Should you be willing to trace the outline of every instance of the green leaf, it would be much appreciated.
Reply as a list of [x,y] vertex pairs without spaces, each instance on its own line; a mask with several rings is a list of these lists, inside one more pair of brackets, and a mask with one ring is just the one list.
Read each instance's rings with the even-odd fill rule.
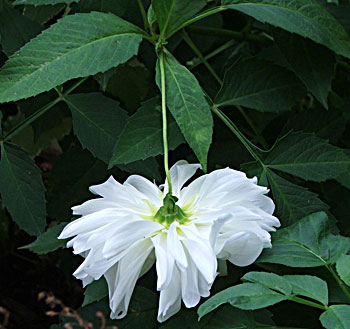
[[336,265],[336,269],[338,274],[343,281],[349,286],[350,286],[350,255],[346,255],[344,254],[337,260]]
[[277,303],[288,299],[288,296],[283,295],[268,288],[262,285],[253,283],[244,283],[229,288],[222,291],[210,298],[201,305],[198,310],[199,319],[216,308],[225,303],[230,303],[231,305],[244,310],[251,310],[263,308]]
[[288,281],[291,285],[293,294],[308,297],[320,302],[327,307],[328,304],[328,292],[327,283],[323,280],[315,276],[305,275],[284,275],[283,278]]
[[[166,91],[167,104],[169,109],[176,121],[189,145],[193,150],[200,162],[204,171],[206,172],[207,164],[207,156],[212,139],[213,121],[209,106],[205,98],[202,90],[195,76],[185,67],[177,62],[175,58],[167,52],[164,56]],[[160,86],[160,78],[159,59],[157,65],[157,73],[156,80],[159,88]]]
[[78,2],[81,0],[16,0],[12,3],[15,5],[32,5],[36,6],[49,5],[53,5],[61,3],[64,3],[69,4],[74,2]]
[[107,283],[104,277],[103,277],[98,280],[93,282],[88,285],[84,293],[84,300],[82,306],[83,307],[87,305],[100,300],[108,295],[108,288]]
[[94,156],[108,163],[112,155],[113,148],[127,121],[127,113],[120,107],[118,102],[106,97],[101,93],[85,93],[66,96],[65,99],[72,112],[73,124],[73,129],[83,147],[88,149]]
[[276,143],[265,155],[263,161],[266,167],[279,170],[299,177],[306,180],[319,182],[338,177],[342,173],[349,169],[350,161],[350,157],[345,153],[343,149],[334,146],[330,144],[325,140],[319,138],[312,134],[304,133],[291,133],[278,140]]
[[265,249],[262,255],[257,261],[280,264],[292,267],[311,267],[324,266],[335,263],[341,255],[347,252],[350,248],[350,238],[331,234],[330,224],[326,213],[322,212],[317,212],[302,219],[296,223],[286,228],[277,230],[278,231],[272,234],[272,249]]
[[41,174],[39,169],[29,155],[17,146],[12,144],[4,143],[1,146],[0,177],[0,191],[3,203],[10,213],[14,221],[18,224],[20,228],[27,232],[28,234],[38,236],[44,231],[46,223],[46,216],[44,186],[41,178]]
[[142,30],[114,15],[96,12],[92,13],[69,15],[60,20],[24,46],[7,61],[0,71],[0,102],[8,102],[30,97],[51,89],[71,79],[95,74],[99,72],[103,72],[126,61],[138,52],[138,48],[142,38]]
[[[113,155],[110,162],[110,166],[117,164],[126,164],[138,160],[143,160],[147,158],[161,154],[163,154],[162,127],[162,115],[161,115],[159,99],[155,98],[144,103],[140,109],[132,116],[129,119],[126,126],[114,148]],[[179,129],[175,121],[170,116],[168,119],[168,135],[169,149],[172,150],[174,149],[183,142],[183,138]]]
[[32,38],[36,36],[43,28],[41,25],[29,19],[13,8],[5,2],[4,3],[2,10],[0,8],[0,28],[1,44],[3,52],[8,56],[12,55],[16,51]]
[[332,79],[333,79],[335,72],[335,56],[330,50],[322,46],[300,36],[280,31],[276,31],[274,34],[274,38],[279,48],[295,73],[306,86],[307,88],[324,107],[328,109],[328,105],[327,101],[328,95],[331,90]]
[[254,57],[249,58],[243,58],[239,60],[226,71],[224,78],[223,86],[215,98],[215,102],[217,106],[241,105],[257,110],[265,112],[279,112],[288,110],[299,101],[305,94],[305,89],[301,82],[297,79],[293,73],[280,66],[275,65],[270,62]]
[[268,179],[272,192],[274,201],[276,205],[276,213],[281,222],[283,227],[288,226],[296,222],[300,219],[315,212],[329,209],[328,205],[321,201],[318,197],[318,195],[305,188],[292,183],[276,174],[268,168],[266,171]]
[[350,45],[349,38],[346,32],[339,22],[316,1],[312,0],[228,0],[223,0],[223,5],[228,8],[237,10],[254,18],[259,21],[273,25],[289,32],[301,35],[329,48],[338,54],[346,57],[350,57]]
[[327,329],[350,329],[350,305],[331,305],[325,312],[321,314],[320,319],[321,322],[323,326]]
[[250,272],[246,274],[242,277],[243,282],[244,281],[250,281],[250,282],[259,284],[268,288],[270,288],[279,292],[280,292],[285,295],[291,295],[292,291],[292,287],[288,280],[285,280],[284,277],[278,275],[273,273],[261,272]]
[[157,19],[160,30],[161,36],[165,39],[179,29],[184,22],[191,18],[203,8],[206,4],[206,0],[194,0],[190,1],[182,0],[152,0],[152,7]]
[[65,248],[67,241],[65,240],[61,240],[57,239],[57,238],[67,224],[67,222],[63,222],[51,227],[47,231],[43,233],[33,242],[18,249],[28,249],[37,254],[46,254],[61,248]]

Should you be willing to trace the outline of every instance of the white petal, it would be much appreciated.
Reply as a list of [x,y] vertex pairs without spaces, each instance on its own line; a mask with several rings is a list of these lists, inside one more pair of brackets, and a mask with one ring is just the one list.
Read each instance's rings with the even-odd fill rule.
[[105,243],[102,252],[104,257],[107,258],[112,257],[125,250],[135,242],[146,237],[148,237],[155,231],[163,229],[163,226],[160,224],[152,221],[146,220],[137,220],[139,221],[126,222],[123,226],[119,227],[118,231],[113,235],[113,238],[108,239]]
[[200,298],[198,278],[199,274],[197,269],[195,265],[188,254],[188,267],[185,271],[181,271],[182,296],[182,300],[183,300],[186,307],[189,308],[196,306],[200,302]]
[[159,291],[163,289],[171,282],[174,265],[174,259],[171,254],[167,249],[167,233],[161,233],[151,239],[153,244],[155,248],[156,261],[157,281],[157,290]]
[[177,232],[178,224],[177,222],[173,222],[170,227],[168,231],[167,240],[167,249],[175,260],[180,269],[186,269],[188,265],[187,260],[182,244],[180,240]]
[[146,260],[153,248],[153,246],[149,238],[140,241],[131,248],[127,254],[122,258],[118,264],[116,272],[109,273],[107,276],[109,281],[113,280],[113,276],[110,274],[114,274],[115,282],[111,284],[110,292],[110,307],[112,311],[111,316],[112,319],[120,319],[126,315],[130,300],[137,280],[144,264]]
[[219,216],[217,220],[214,221],[210,234],[209,240],[210,244],[214,249],[215,245],[217,237],[223,226],[230,218],[230,215],[224,214],[226,215]]
[[108,199],[113,200],[116,198],[114,197],[120,194],[120,193],[124,193],[123,185],[116,181],[113,177],[114,176],[110,176],[110,178],[105,182],[101,184],[91,186],[89,189],[92,193],[96,194]]
[[[178,197],[180,196],[180,191],[183,186],[195,173],[198,169],[202,169],[200,164],[190,164],[186,161],[184,160],[180,160],[173,165],[170,170],[170,175],[172,184],[173,194],[174,195]],[[168,192],[168,183],[167,179],[166,179],[164,187],[164,194],[165,196]]]
[[176,265],[174,268],[172,275],[172,279],[169,285],[165,289],[161,290],[160,295],[158,313],[157,321],[161,322],[165,321],[180,310],[181,306],[181,285],[180,272]]
[[80,218],[75,220],[67,225],[63,230],[57,239],[65,239],[75,235],[85,233],[117,220],[121,217],[114,209],[105,209]]
[[[242,234],[240,234],[235,237],[233,237],[227,241],[222,251],[228,253],[226,258],[235,265],[240,266],[247,266],[255,262],[261,253],[264,247],[264,242],[259,236],[252,232],[245,232]],[[217,256],[220,257],[220,255]]]
[[72,207],[73,215],[81,215],[83,216],[106,209],[110,208],[114,208],[118,206],[116,202],[102,198],[99,198],[95,199],[89,200],[80,205]]
[[150,181],[143,177],[138,175],[132,175],[125,181],[124,185],[129,185],[133,187],[144,195],[144,199],[145,198],[151,202],[155,207],[160,207],[162,204],[163,194],[156,185],[151,183]]

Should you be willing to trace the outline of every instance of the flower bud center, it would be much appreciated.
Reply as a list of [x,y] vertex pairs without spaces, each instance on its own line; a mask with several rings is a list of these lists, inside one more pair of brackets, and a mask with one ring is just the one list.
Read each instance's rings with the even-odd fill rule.
[[155,213],[154,219],[165,226],[168,227],[175,221],[176,221],[181,224],[183,224],[188,221],[188,217],[186,214],[176,203],[178,200],[178,198],[168,193],[163,200],[163,206],[159,208],[159,209],[156,214]]

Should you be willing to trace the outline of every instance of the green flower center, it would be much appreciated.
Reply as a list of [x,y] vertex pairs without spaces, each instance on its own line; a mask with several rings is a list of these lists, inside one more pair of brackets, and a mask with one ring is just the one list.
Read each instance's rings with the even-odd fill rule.
[[156,214],[155,213],[154,220],[155,220],[166,227],[168,227],[175,221],[176,221],[181,224],[183,224],[189,221],[189,217],[176,203],[178,200],[178,198],[168,193],[163,200],[163,206],[159,208],[159,209]]

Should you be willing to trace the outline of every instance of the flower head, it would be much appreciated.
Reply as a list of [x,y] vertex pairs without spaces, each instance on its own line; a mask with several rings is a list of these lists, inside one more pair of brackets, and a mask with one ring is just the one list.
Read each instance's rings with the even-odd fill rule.
[[157,289],[160,293],[158,321],[162,322],[180,310],[182,300],[187,307],[195,307],[201,298],[209,296],[211,287],[217,274],[217,259],[227,260],[238,266],[245,266],[254,262],[264,248],[271,247],[270,232],[280,225],[278,219],[272,215],[274,211],[273,201],[265,195],[269,191],[264,187],[258,186],[256,178],[248,179],[244,173],[227,168],[214,171],[198,178],[185,187],[183,186],[201,166],[197,164],[189,164],[185,161],[179,161],[169,170],[173,187],[172,196],[168,192],[167,180],[162,189],[141,176],[132,175],[122,185],[110,177],[105,183],[90,187],[91,192],[100,196],[73,208],[73,214],[82,216],[65,227],[59,238],[67,238],[75,236],[66,246],[73,247],[75,253],[85,257],[84,261],[74,273],[75,277],[82,280],[84,286],[104,275],[108,284],[111,313],[111,318],[121,318],[125,316],[137,279],[150,269],[156,261],[157,279]]

